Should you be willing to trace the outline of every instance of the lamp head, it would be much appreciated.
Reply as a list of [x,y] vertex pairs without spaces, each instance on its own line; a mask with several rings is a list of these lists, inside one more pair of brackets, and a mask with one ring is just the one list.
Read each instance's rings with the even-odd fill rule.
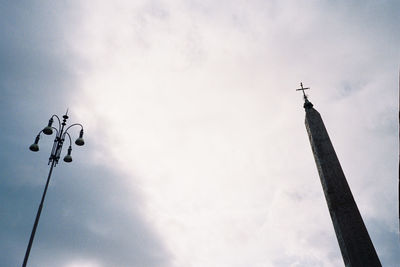
[[64,158],[64,160],[63,158],[64,162],[70,163],[71,161],[72,163],[72,159],[71,155],[69,155],[67,154]]
[[38,144],[40,137],[40,135],[37,135],[34,142],[29,148],[31,151],[35,152],[39,151],[39,147]]
[[68,163],[72,162],[72,155],[71,157],[72,148],[73,147],[69,146],[67,154],[64,158],[63,160]]
[[39,147],[38,144],[35,143],[33,144],[28,148],[32,151],[35,152],[39,151]]
[[50,118],[48,125],[49,126],[47,126],[43,129],[43,133],[47,135],[51,135],[53,132],[52,126],[51,128],[53,122],[53,118]]
[[52,135],[53,131],[53,130],[50,126],[46,126],[43,130],[43,133],[47,135]]
[[75,144],[79,146],[83,146],[85,142],[84,143],[83,134],[83,129],[80,131],[79,138],[76,139]]

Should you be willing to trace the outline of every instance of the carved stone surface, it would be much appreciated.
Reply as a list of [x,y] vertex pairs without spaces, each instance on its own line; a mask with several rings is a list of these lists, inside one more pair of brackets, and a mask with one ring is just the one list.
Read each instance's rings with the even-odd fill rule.
[[381,266],[379,259],[358,209],[340,164],[321,117],[319,113],[313,108],[311,103],[307,101],[310,105],[304,105],[306,113],[305,123],[314,157],[333,224],[345,265],[346,266],[356,267]]

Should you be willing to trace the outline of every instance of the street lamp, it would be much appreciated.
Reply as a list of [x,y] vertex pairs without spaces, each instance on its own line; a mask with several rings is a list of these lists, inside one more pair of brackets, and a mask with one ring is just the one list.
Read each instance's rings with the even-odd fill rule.
[[[33,144],[28,148],[32,151],[35,152],[39,151],[39,147],[38,143],[42,132],[46,135],[52,135],[54,129],[56,133],[53,145],[49,160],[48,165],[51,165],[50,168],[47,180],[41,200],[33,227],[30,237],[29,241],[22,266],[25,267],[27,263],[37,227],[48,187],[50,179],[53,169],[58,163],[62,149],[63,144],[66,136],[68,137],[69,143],[69,147],[67,151],[67,155],[63,159],[66,163],[72,162],[71,151],[72,153],[72,143],[70,134],[68,132],[69,129],[74,126],[80,126],[81,128],[79,136],[74,143],[79,146],[84,146],[83,133],[83,127],[81,124],[77,123],[71,125],[64,130],[68,118],[67,111],[65,115],[61,116],[63,117],[62,123],[60,119],[57,115],[52,115],[46,127],[38,133]],[[56,118],[58,122],[58,128],[53,127],[54,118]]]

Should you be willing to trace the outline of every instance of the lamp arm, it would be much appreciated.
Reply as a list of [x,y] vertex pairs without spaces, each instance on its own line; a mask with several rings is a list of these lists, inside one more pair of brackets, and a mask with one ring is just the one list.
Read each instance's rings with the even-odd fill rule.
[[59,130],[54,127],[50,127],[56,131],[56,136],[58,136],[59,131],[57,131]]
[[77,126],[77,125],[81,127],[82,131],[83,130],[83,126],[79,123],[76,123],[71,125],[64,131],[67,132],[71,127],[76,126]]
[[51,118],[56,117],[57,120],[59,124],[59,129],[61,129],[61,122],[59,117],[55,114],[54,113],[51,117]]
[[65,139],[65,135],[68,135],[69,141],[69,145],[70,147],[72,143],[70,134],[67,132],[65,132],[62,139]]
[[39,135],[44,131],[42,130],[38,132],[37,136],[41,136]]

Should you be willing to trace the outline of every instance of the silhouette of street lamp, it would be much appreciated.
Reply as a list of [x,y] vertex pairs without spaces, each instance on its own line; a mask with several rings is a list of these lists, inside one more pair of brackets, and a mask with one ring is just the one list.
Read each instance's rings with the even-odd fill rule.
[[[62,159],[68,163],[72,162],[72,158],[71,154],[72,150],[72,143],[70,134],[68,132],[69,129],[74,126],[80,126],[81,128],[79,136],[74,143],[79,146],[84,146],[83,131],[83,127],[81,124],[77,123],[71,125],[64,130],[68,118],[67,111],[65,115],[61,116],[63,117],[62,123],[60,119],[57,115],[52,115],[46,127],[38,133],[33,144],[28,148],[32,151],[35,152],[39,151],[39,147],[38,143],[40,138],[41,133],[48,135],[53,135],[53,129],[56,133],[53,145],[48,164],[49,165],[51,164],[46,184],[37,213],[29,241],[22,266],[25,267],[27,263],[37,227],[48,187],[51,176],[53,169],[58,163],[62,149],[65,138],[67,135],[69,142],[69,147],[67,151],[67,155]],[[52,126],[55,117],[58,122],[58,129]]]

